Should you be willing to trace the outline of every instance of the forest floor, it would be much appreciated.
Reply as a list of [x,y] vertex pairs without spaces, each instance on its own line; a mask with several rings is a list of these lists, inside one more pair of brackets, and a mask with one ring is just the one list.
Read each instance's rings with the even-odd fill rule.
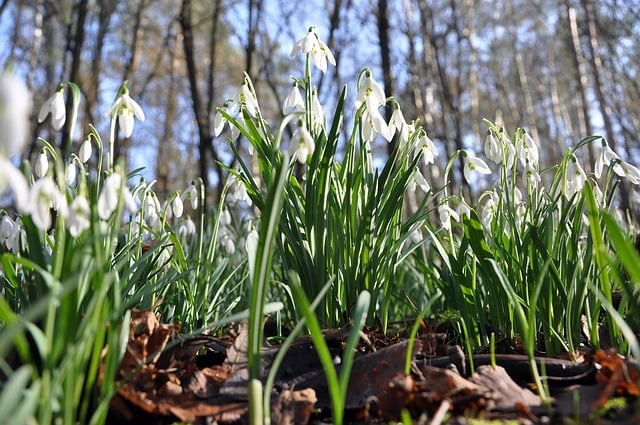
[[[414,423],[448,424],[483,423],[539,423],[566,424],[589,423],[640,423],[640,373],[636,363],[611,351],[599,350],[570,360],[568,356],[534,358],[550,395],[546,401],[536,394],[528,358],[508,341],[497,344],[495,357],[485,353],[473,354],[473,367],[459,347],[444,344],[448,334],[436,332],[425,325],[418,335],[412,350],[410,374],[405,374],[408,342],[402,330],[391,336],[370,328],[364,330],[353,365],[345,405],[345,423],[387,423],[401,421],[403,412],[410,414]],[[248,422],[248,371],[246,365],[247,332],[242,325],[230,328],[220,337],[203,335],[181,338],[178,325],[161,324],[151,311],[136,311],[132,318],[128,345],[119,373],[119,387],[110,409],[109,424],[171,424],[182,423],[205,424],[243,424]],[[309,337],[300,337],[292,345],[276,375],[271,408],[272,424],[331,423],[331,403],[323,369]],[[338,365],[350,330],[325,330],[325,339]],[[279,347],[275,344],[264,348],[262,363],[265,377]]]

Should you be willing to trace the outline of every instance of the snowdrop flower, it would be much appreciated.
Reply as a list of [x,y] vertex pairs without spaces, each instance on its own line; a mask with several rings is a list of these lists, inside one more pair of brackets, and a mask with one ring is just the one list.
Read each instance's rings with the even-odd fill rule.
[[311,96],[311,114],[313,123],[318,126],[324,126],[326,119],[324,111],[322,105],[318,99],[317,90],[313,89]]
[[220,243],[227,255],[231,255],[236,252],[235,251],[235,244],[231,236],[232,235],[228,233],[224,233],[221,237]]
[[48,177],[44,177],[37,180],[32,187],[30,191],[29,201],[31,217],[34,223],[40,230],[47,231],[51,225],[52,218],[50,210],[53,208],[63,216],[67,216],[67,209],[66,200],[52,179]]
[[178,192],[171,203],[171,208],[174,217],[179,218],[183,215],[184,207],[182,199],[179,194]]
[[424,165],[435,164],[435,158],[439,155],[433,142],[426,134],[427,133],[422,132],[422,134],[419,138],[416,147],[416,155],[422,154],[422,157]]
[[99,217],[103,220],[108,220],[116,209],[118,205],[119,196],[123,197],[124,204],[127,210],[131,213],[135,212],[137,208],[134,198],[126,185],[123,185],[122,176],[118,173],[112,173],[104,182],[103,187],[98,199],[98,211]]
[[489,131],[485,140],[484,147],[484,152],[487,158],[492,161],[496,164],[500,164],[502,160],[502,155],[503,151],[500,144],[491,131]]
[[92,147],[91,142],[88,138],[84,140],[79,149],[78,156],[79,158],[82,163],[87,163],[90,158],[92,154]]
[[624,173],[626,177],[629,182],[637,186],[640,182],[640,170],[636,167],[626,162],[623,162],[620,164],[624,171]]
[[309,155],[311,155],[315,149],[315,144],[313,138],[304,125],[300,125],[295,131],[290,142],[288,151],[292,160],[296,160],[301,164],[305,164]]
[[29,186],[22,172],[12,164],[12,162],[7,159],[0,156],[0,194],[3,194],[7,187],[10,189],[14,196],[14,203],[19,213],[27,213],[29,208]]
[[198,208],[198,194],[196,186],[194,183],[191,183],[187,189],[183,192],[181,197],[182,201],[189,199],[191,204],[192,209],[194,210]]
[[42,106],[38,115],[38,122],[40,123],[44,122],[48,115],[51,114],[52,121],[52,125],[55,130],[60,130],[64,124],[66,119],[66,108],[64,98],[64,84],[60,84],[55,92]]
[[254,118],[259,112],[259,108],[257,99],[255,95],[250,86],[250,82],[247,76],[244,83],[241,88],[238,98],[238,104],[245,106],[248,113]]
[[253,280],[254,273],[255,267],[255,263],[259,239],[259,235],[256,229],[252,228],[250,232],[247,235],[245,243],[245,249],[248,255],[249,276],[251,283]]
[[178,228],[178,236],[182,239],[188,239],[196,233],[196,228],[195,224],[191,218],[187,216],[186,220],[183,221]]
[[388,124],[389,130],[392,136],[397,132],[401,133],[400,134],[399,139],[403,141],[408,139],[409,130],[409,126],[406,121],[402,112],[397,102],[394,102],[394,106],[393,110],[392,115]]
[[0,221],[0,240],[12,253],[17,254],[19,253],[22,246],[24,246],[24,242],[26,235],[19,217],[14,221],[7,215],[3,215]]
[[90,227],[90,207],[86,197],[82,195],[78,195],[72,202],[69,208],[68,218],[66,224],[70,234],[74,237],[78,237],[83,232]]
[[65,180],[67,184],[72,185],[74,182],[77,176],[77,169],[76,165],[74,161],[72,161],[67,164],[65,171]]
[[424,193],[428,193],[430,190],[430,185],[426,180],[418,167],[416,167],[414,173],[407,186],[407,190],[411,191],[415,191],[417,187],[421,187],[420,188]]
[[376,110],[381,106],[386,105],[386,96],[381,86],[372,78],[370,70],[367,68],[364,72],[365,78],[356,95],[356,108],[360,108],[361,103],[366,103],[368,109],[372,110]]
[[486,202],[482,211],[482,215],[481,220],[486,228],[490,228],[491,222],[497,211],[497,207],[496,200],[497,196],[495,193],[491,193]]
[[605,143],[602,147],[600,154],[596,160],[595,164],[594,171],[596,178],[600,178],[604,165],[609,166],[614,162],[613,167],[614,172],[621,177],[625,177],[625,172],[623,167],[621,164],[622,161],[618,155],[613,150],[609,145]]
[[373,140],[374,136],[378,134],[382,135],[389,143],[393,136],[381,113],[376,109],[374,110],[366,109],[362,118],[362,131],[363,139],[369,141]]
[[[0,76],[0,130],[0,157],[9,158],[14,155],[22,152],[25,144],[29,126],[28,120],[31,109],[31,99],[30,94],[24,82],[13,74],[5,71]],[[0,186],[0,191],[2,190],[4,186]]]
[[226,226],[230,226],[232,221],[231,218],[230,212],[226,209],[223,209],[220,215],[220,224],[226,227]]
[[491,174],[491,171],[485,161],[464,151],[465,153],[464,169],[463,170],[464,176],[467,183],[471,183],[475,173],[484,174]]
[[248,205],[252,205],[251,199],[249,196],[245,186],[243,182],[237,178],[234,174],[230,174],[228,179],[229,191],[229,195],[232,201],[245,201]]
[[305,109],[304,102],[297,83],[295,81],[288,96],[285,98],[283,106],[283,113],[286,115],[297,112],[303,112]]
[[336,62],[332,53],[326,44],[320,40],[316,32],[315,27],[310,27],[305,37],[296,42],[290,54],[293,58],[297,53],[311,54],[311,57],[316,67],[324,73],[327,71],[327,61],[335,66]]
[[584,182],[586,181],[586,175],[584,171],[574,156],[571,156],[567,162],[565,180],[563,187],[564,191],[564,194],[567,199],[571,199],[574,194],[582,190],[584,186]]
[[228,99],[220,109],[219,107],[214,118],[214,136],[217,137],[221,134],[224,129],[224,126],[228,121],[221,111],[223,111],[229,115],[234,116],[238,111],[238,106],[236,102],[232,99]]
[[527,161],[531,162],[535,166],[537,166],[539,162],[539,151],[536,143],[530,135],[525,131],[520,140],[517,152],[518,157],[522,165],[525,166]]
[[48,170],[48,166],[49,166],[47,154],[45,149],[42,149],[39,155],[36,160],[34,167],[34,172],[37,177],[41,178],[45,176]]
[[454,221],[459,221],[459,217],[458,213],[445,204],[438,206],[438,212],[440,220],[444,229],[449,231],[451,228],[451,219],[456,220]]
[[109,110],[112,118],[117,116],[119,126],[125,138],[129,138],[132,134],[134,126],[134,117],[141,121],[145,121],[145,116],[143,111],[139,104],[129,96],[129,91],[125,82],[121,87],[117,99]]
[[541,177],[535,167],[529,162],[527,162],[524,168],[523,173],[523,177],[529,186],[533,189],[537,188],[539,183],[541,182]]
[[456,209],[456,211],[459,217],[464,217],[462,216],[470,217],[471,210],[470,208],[464,200],[461,200],[458,205]]
[[148,224],[154,229],[159,229],[160,219],[160,213],[162,208],[158,199],[154,191],[148,190],[146,195],[144,198],[142,208]]

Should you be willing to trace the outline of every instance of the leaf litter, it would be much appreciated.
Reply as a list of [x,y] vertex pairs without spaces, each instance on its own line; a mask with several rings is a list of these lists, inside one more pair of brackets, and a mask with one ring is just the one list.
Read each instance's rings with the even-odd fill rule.
[[[416,339],[411,356],[411,372],[406,376],[404,369],[408,346],[406,338],[385,336],[375,329],[365,329],[365,338],[361,339],[352,368],[345,404],[346,421],[352,423],[385,423],[400,419],[404,410],[418,423],[439,423],[446,418],[457,418],[464,423],[464,418],[509,419],[522,423],[561,423],[563,417],[586,417],[601,410],[613,398],[624,398],[630,406],[637,405],[640,395],[638,366],[633,360],[621,356],[612,350],[599,350],[579,361],[542,357],[534,359],[545,373],[552,396],[551,405],[546,407],[534,390],[527,356],[523,354],[495,354],[496,367],[491,366],[491,355],[479,354],[473,356],[474,373],[470,374],[472,363],[458,347],[444,344],[444,336],[427,330]],[[160,324],[153,311],[133,311],[127,348],[119,369],[117,393],[111,403],[108,424],[171,424],[177,421],[196,424],[243,424],[248,422],[247,386],[247,328],[242,322],[221,337],[207,335],[183,336],[177,324]],[[304,424],[314,421],[329,421],[331,406],[323,370],[310,338],[301,336],[293,343],[277,373],[271,408],[272,424]],[[332,356],[339,361],[350,329],[323,331]],[[264,379],[278,350],[277,346],[265,344],[261,364]],[[622,413],[624,422],[640,423],[640,414],[629,408]]]

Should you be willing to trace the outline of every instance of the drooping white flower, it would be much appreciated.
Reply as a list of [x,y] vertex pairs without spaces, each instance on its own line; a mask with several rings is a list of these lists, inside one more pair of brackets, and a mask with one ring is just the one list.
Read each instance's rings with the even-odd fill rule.
[[103,184],[103,187],[98,198],[98,215],[103,220],[108,220],[116,209],[118,205],[119,196],[123,197],[124,206],[131,214],[137,210],[137,206],[133,197],[127,186],[123,184],[122,177],[119,173],[113,173],[106,178]]
[[541,182],[541,177],[535,167],[529,162],[527,162],[523,170],[523,177],[529,186],[533,189],[537,188],[539,183]]
[[416,155],[420,155],[421,153],[424,165],[435,164],[435,159],[438,155],[437,150],[433,142],[426,134],[427,133],[422,133],[418,140],[416,147]]
[[24,147],[28,133],[29,124],[28,120],[31,109],[31,99],[30,94],[25,84],[21,79],[9,72],[4,71],[0,75],[0,157],[11,158],[13,155],[21,153]]
[[191,218],[188,216],[182,222],[178,228],[178,236],[182,239],[187,239],[196,233],[196,228],[195,224]]
[[393,136],[396,132],[400,132],[400,138],[403,142],[408,139],[408,133],[409,127],[399,106],[396,104],[394,108],[388,125],[390,133]]
[[249,205],[253,204],[250,197],[243,182],[239,179],[234,174],[230,174],[228,178],[229,192],[229,196],[232,201],[245,201]]
[[17,217],[15,221],[7,215],[3,215],[0,221],[0,243],[4,243],[5,247],[15,254],[19,253],[22,246],[24,246],[24,242],[26,235],[21,222],[20,217]]
[[428,193],[430,190],[430,186],[424,177],[422,173],[417,166],[414,173],[407,186],[407,190],[411,191],[415,191],[417,187],[421,187],[420,188],[424,193]]
[[316,67],[325,73],[327,69],[327,61],[335,66],[336,62],[334,57],[331,51],[328,47],[319,37],[316,32],[315,27],[311,27],[307,33],[303,38],[296,42],[291,51],[290,56],[292,57],[299,53],[303,53],[305,54],[310,53],[313,61]]
[[134,117],[141,121],[145,121],[145,116],[143,111],[139,104],[130,97],[126,83],[123,83],[120,90],[119,95],[114,103],[109,110],[112,118],[117,117],[118,123],[124,137],[129,138],[132,134],[135,122]]
[[444,229],[449,231],[451,228],[451,219],[456,220],[454,221],[459,221],[459,217],[458,213],[448,206],[448,205],[444,204],[438,207],[438,212],[440,220]]
[[313,89],[311,97],[311,113],[313,124],[317,126],[324,126],[326,118],[322,105],[318,99],[317,90]]
[[52,179],[48,177],[44,177],[37,180],[32,187],[29,193],[29,200],[31,217],[34,223],[40,230],[47,231],[51,225],[51,208],[55,209],[63,216],[67,216],[67,209],[66,200]]
[[227,113],[228,115],[233,116],[238,113],[238,104],[232,99],[228,99],[221,108],[218,109],[214,118],[214,136],[217,137],[221,134],[224,129],[224,126],[228,121],[221,111],[221,110]]
[[491,222],[497,211],[497,205],[496,200],[497,196],[495,193],[491,193],[486,202],[482,210],[481,219],[483,225],[487,228],[491,228]]
[[193,182],[182,194],[181,198],[183,201],[187,199],[189,199],[191,204],[192,209],[194,209],[194,210],[198,208],[198,194],[196,186]]
[[37,177],[40,178],[45,176],[48,170],[49,163],[48,162],[48,157],[46,151],[46,149],[42,149],[36,160],[34,167],[34,172]]
[[13,163],[6,158],[0,156],[0,194],[4,194],[8,187],[13,194],[16,208],[20,213],[27,213],[29,208],[29,186],[24,176],[20,170],[13,165]]
[[485,174],[491,174],[491,171],[485,161],[477,157],[472,155],[467,152],[465,156],[464,167],[463,171],[465,179],[467,183],[471,183],[474,177],[474,173]]
[[256,257],[259,239],[258,231],[253,227],[247,235],[245,243],[245,248],[247,252],[248,259],[247,261],[249,268],[249,273],[250,281],[253,281],[255,266]]
[[362,117],[362,130],[363,140],[372,141],[376,134],[380,134],[382,136],[389,142],[392,140],[392,135],[386,122],[380,111],[376,109],[374,110],[366,109]]
[[461,200],[458,204],[456,209],[456,213],[457,211],[459,217],[464,217],[462,216],[470,217],[471,210],[470,208],[464,200]]
[[523,166],[525,166],[527,161],[531,162],[535,166],[537,166],[539,162],[539,152],[538,147],[536,143],[530,135],[525,131],[521,138],[519,140],[519,144],[517,147],[517,154],[520,161]]
[[48,115],[51,114],[52,121],[52,125],[55,130],[60,130],[64,124],[66,119],[66,108],[64,98],[64,84],[60,84],[55,92],[42,106],[38,115],[38,122],[40,123],[44,122]]
[[616,174],[621,177],[625,177],[625,172],[623,167],[621,164],[622,161],[615,151],[606,143],[602,148],[600,154],[596,160],[594,168],[594,171],[596,178],[600,178],[604,166],[611,166],[613,161],[613,169]]
[[297,83],[294,83],[288,96],[285,98],[283,106],[283,113],[286,115],[297,112],[302,112],[305,110],[304,101],[301,94]]
[[366,103],[368,109],[377,109],[386,104],[386,96],[381,86],[373,78],[369,69],[364,70],[365,76],[363,81],[356,95],[356,108],[360,108],[362,103]]
[[77,176],[77,169],[75,161],[72,161],[67,164],[65,171],[65,180],[67,184],[72,185],[74,182]]
[[484,152],[487,158],[492,161],[496,164],[500,164],[502,160],[502,156],[503,150],[498,140],[491,131],[489,131],[485,140],[484,147]]
[[183,201],[181,197],[180,197],[178,193],[174,198],[171,204],[171,207],[173,214],[174,217],[179,218],[182,216],[184,209]]
[[629,182],[637,186],[640,182],[640,171],[638,168],[633,165],[628,163],[629,162],[623,162],[620,164],[624,171],[626,177]]
[[86,197],[82,195],[78,195],[72,202],[69,208],[69,214],[66,223],[69,232],[73,237],[77,237],[90,226],[90,207]]
[[294,132],[290,141],[288,150],[289,154],[293,160],[297,160],[301,164],[305,164],[309,155],[311,155],[315,149],[315,143],[311,135],[304,125],[300,125]]
[[586,180],[586,174],[574,156],[571,156],[568,160],[566,170],[565,181],[563,186],[564,194],[567,199],[571,199],[575,193],[582,191],[584,184]]
[[78,156],[81,162],[83,163],[87,163],[90,158],[92,154],[92,147],[91,142],[88,138],[83,141],[83,142],[80,147],[78,152]]
[[248,77],[246,77],[245,81],[241,88],[238,98],[238,104],[245,106],[248,113],[254,118],[259,112],[259,108],[257,99],[250,86],[249,83]]

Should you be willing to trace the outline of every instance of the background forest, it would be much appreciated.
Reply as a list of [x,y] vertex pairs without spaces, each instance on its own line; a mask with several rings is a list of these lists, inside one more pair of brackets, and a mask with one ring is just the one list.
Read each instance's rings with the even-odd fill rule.
[[[253,80],[267,120],[282,118],[282,104],[293,82],[285,76],[295,74],[288,56],[297,37],[313,24],[335,54],[337,63],[318,82],[319,100],[334,99],[337,93],[327,92],[345,84],[353,84],[363,66],[369,66],[387,94],[400,100],[407,120],[419,119],[440,152],[439,162],[423,171],[427,178],[438,179],[448,157],[462,147],[480,152],[487,131],[482,118],[502,123],[510,131],[522,125],[541,146],[541,164],[558,163],[567,147],[594,133],[603,135],[623,159],[632,161],[638,157],[640,126],[640,4],[630,0],[591,1],[587,0],[446,0],[349,0],[292,2],[280,0],[145,0],[129,1],[61,0],[3,0],[0,5],[0,63],[13,63],[34,94],[34,114],[62,81],[76,81],[83,94],[78,128],[101,123],[122,81],[127,81],[132,97],[139,101],[147,117],[130,139],[118,138],[115,153],[126,157],[129,169],[146,166],[145,177],[158,180],[155,189],[161,199],[200,175],[208,189],[207,203],[214,203],[228,174],[220,164],[233,165],[234,158],[227,142],[228,130],[214,138],[214,119],[217,107],[236,94],[246,72]],[[34,160],[39,151],[37,135],[57,144],[66,139],[65,131],[53,133],[46,123],[34,126],[28,156]],[[376,154],[384,157],[393,145],[378,144]],[[451,177],[454,183],[462,181],[462,161]],[[595,156],[591,146],[583,163],[594,164]],[[248,150],[248,143],[241,138],[236,141],[239,152]],[[629,193],[623,190],[622,203],[629,206]],[[87,136],[77,132],[78,141]]]

